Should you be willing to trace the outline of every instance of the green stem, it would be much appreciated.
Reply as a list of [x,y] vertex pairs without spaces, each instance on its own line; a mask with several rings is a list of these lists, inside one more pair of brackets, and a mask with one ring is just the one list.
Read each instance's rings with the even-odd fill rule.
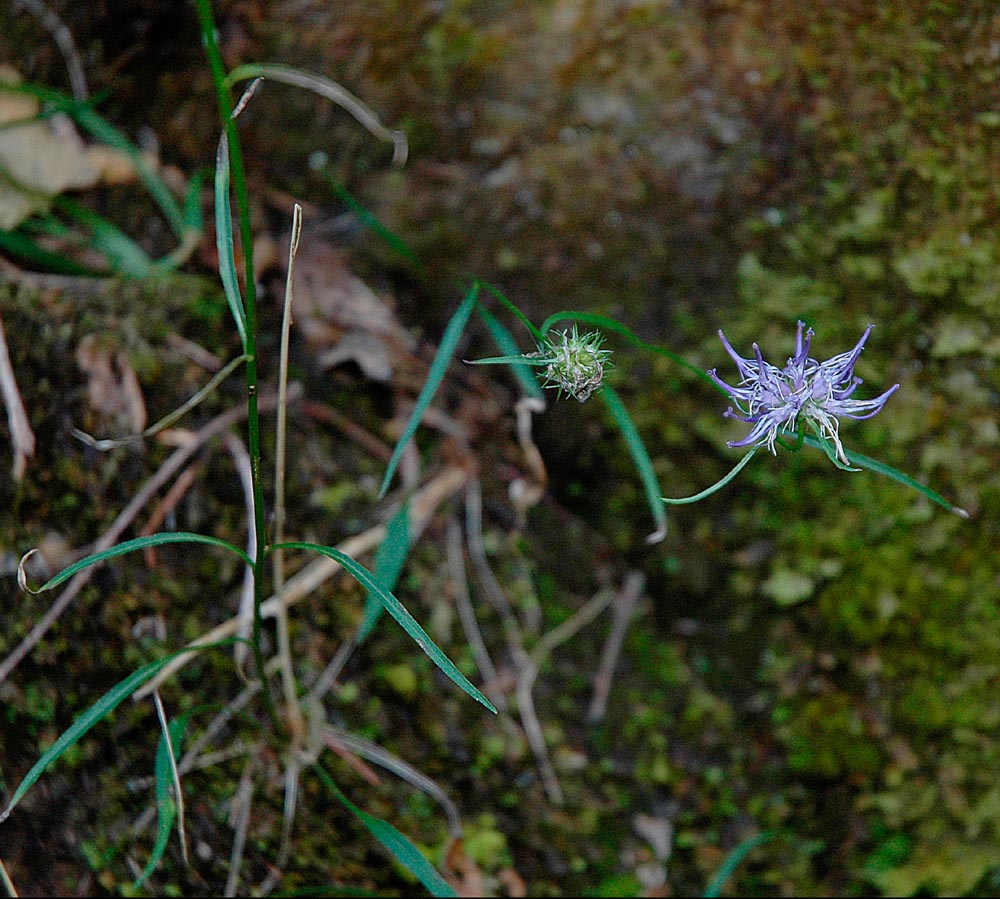
[[261,647],[263,587],[261,574],[268,550],[261,478],[260,430],[257,393],[258,383],[256,344],[256,302],[249,203],[238,131],[233,116],[233,103],[226,81],[226,72],[216,37],[216,30],[210,0],[196,0],[196,6],[211,72],[216,88],[222,121],[228,138],[233,187],[235,192],[245,266],[246,316],[246,375],[248,406],[248,436],[256,536],[256,565],[254,571],[254,613],[252,637],[252,647],[266,709],[276,727],[280,724],[268,681]]
[[741,470],[745,467],[756,453],[756,448],[749,451],[731,471],[716,483],[695,495],[688,497],[675,499],[663,497],[661,498],[664,503],[674,505],[689,504],[697,502],[711,495],[724,487],[739,474]]

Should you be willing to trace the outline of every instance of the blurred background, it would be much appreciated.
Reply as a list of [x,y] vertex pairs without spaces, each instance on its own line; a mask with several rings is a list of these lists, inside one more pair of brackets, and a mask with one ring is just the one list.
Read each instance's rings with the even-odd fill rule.
[[[549,479],[535,504],[519,503],[510,486],[537,479],[516,436],[517,384],[504,369],[456,367],[435,402],[441,414],[417,439],[426,472],[460,461],[482,486],[483,548],[532,645],[605,589],[642,580],[603,715],[588,717],[598,660],[614,627],[602,616],[546,656],[534,689],[534,705],[563,801],[556,803],[516,713],[491,717],[439,680],[403,634],[387,624],[352,661],[327,705],[330,719],[383,745],[433,778],[458,805],[464,826],[465,889],[499,895],[691,895],[705,892],[732,851],[755,846],[724,884],[727,895],[1000,894],[1000,602],[997,390],[1000,304],[1000,12],[993,0],[876,0],[805,5],[787,0],[542,0],[538,2],[379,0],[236,0],[215,4],[225,62],[280,61],[335,78],[409,137],[405,167],[338,109],[308,93],[266,83],[240,119],[255,218],[265,380],[273,381],[291,202],[306,205],[293,369],[306,398],[293,409],[288,532],[332,544],[386,517],[375,497],[386,459],[469,277],[493,281],[537,323],[562,308],[610,314],[642,336],[734,381],[718,328],[747,356],[754,340],[775,364],[793,353],[796,320],[810,323],[821,360],[851,348],[869,323],[876,325],[859,365],[865,398],[902,383],[877,419],[843,427],[844,445],[901,469],[973,513],[966,522],[883,476],[837,471],[820,452],[760,454],[732,485],[699,504],[671,509],[667,539],[649,547],[652,519],[626,449],[602,403],[552,400],[533,430]],[[219,117],[193,8],[188,2],[49,2],[71,34],[97,110],[140,148],[182,198],[200,172],[207,229],[180,267],[148,277],[82,278],[9,251],[0,276],[0,305],[14,372],[38,444],[19,481],[0,457],[3,654],[10,653],[52,601],[16,591],[16,559],[41,543],[54,569],[99,536],[171,450],[154,440],[100,455],[71,436],[75,426],[101,436],[133,432],[174,408],[211,376],[188,343],[223,361],[239,353],[215,271],[210,192]],[[0,685],[0,775],[7,792],[75,715],[164,644],[174,648],[231,615],[242,572],[206,553],[162,553],[155,567],[132,557],[101,570],[38,648]],[[149,707],[126,705],[42,782],[20,818],[3,826],[4,859],[23,894],[114,894],[132,882],[127,858],[148,851],[153,831],[133,828],[152,798],[133,782],[151,773],[158,729]],[[745,431],[722,417],[726,401],[671,362],[614,339],[613,383],[642,432],[666,496],[687,496],[718,480],[740,457],[724,445]],[[409,888],[350,817],[307,783],[282,892],[337,883],[389,893]],[[225,809],[247,761],[241,756],[191,775],[192,869],[169,851],[155,889],[188,891],[224,881],[232,836]],[[446,553],[449,522],[468,511],[459,502],[439,509],[410,559],[397,594],[475,680],[476,669],[454,611],[455,578]],[[165,524],[243,541],[243,498],[228,455],[210,449]],[[37,14],[13,2],[0,7],[0,59],[25,82],[71,93],[66,58]],[[293,637],[302,675],[318,672],[359,619],[363,594],[335,580],[295,613]],[[151,199],[129,175],[75,189],[74,201],[113,221],[154,259],[174,248]],[[448,836],[439,808],[397,780],[368,785],[343,762],[343,788],[439,858]],[[269,749],[254,763],[269,776],[257,797],[246,866],[248,885],[264,879],[281,831],[280,760]],[[204,659],[163,691],[177,709],[219,706],[238,690],[229,662]],[[519,670],[501,621],[474,582],[473,604],[511,706]],[[410,247],[417,261],[380,239],[342,198],[344,188]],[[234,381],[195,414],[194,428],[242,397]],[[461,359],[496,354],[484,330],[473,329],[458,350]],[[37,238],[56,256],[90,259],[58,232]],[[227,737],[237,743],[256,725],[248,712]],[[535,348],[515,321],[505,320],[527,353]]]

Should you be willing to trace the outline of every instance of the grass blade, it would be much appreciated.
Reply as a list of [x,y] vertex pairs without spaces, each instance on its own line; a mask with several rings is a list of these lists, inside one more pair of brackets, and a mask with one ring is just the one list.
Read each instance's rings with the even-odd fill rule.
[[597,393],[608,408],[629,450],[643,485],[650,508],[656,524],[656,531],[645,538],[648,544],[660,543],[667,535],[668,523],[662,497],[663,491],[659,484],[650,456],[635,425],[616,391],[605,383]]
[[154,770],[155,774],[156,804],[158,821],[156,839],[149,859],[144,869],[133,885],[133,889],[138,889],[145,883],[158,866],[165,853],[177,814],[177,806],[171,796],[170,789],[175,784],[170,754],[175,758],[179,755],[183,736],[189,720],[189,714],[185,714],[170,723],[168,729],[170,740],[169,747],[166,740],[166,734],[161,733]]
[[270,549],[294,549],[316,552],[336,561],[377,599],[439,669],[465,692],[495,714],[496,709],[485,696],[468,680],[448,657],[431,639],[420,625],[393,594],[383,588],[369,571],[349,556],[335,548],[304,542],[274,544]]
[[30,83],[15,84],[0,81],[0,91],[25,94],[35,97],[59,111],[67,114],[99,141],[117,149],[127,156],[147,190],[158,205],[178,238],[182,240],[186,237],[184,219],[179,206],[169,189],[137,147],[95,111],[89,102],[80,102],[68,95]]
[[428,378],[421,391],[403,433],[396,446],[389,463],[379,491],[379,498],[383,497],[394,475],[405,447],[413,436],[425,411],[430,404],[442,380],[475,305],[480,287],[478,283],[472,285],[463,301],[448,323],[429,371]]
[[230,169],[229,146],[227,135],[223,131],[218,144],[215,175],[215,210],[216,240],[219,270],[227,302],[236,324],[244,351],[248,349],[246,318],[246,312],[239,286],[235,260],[232,215],[230,204]]
[[435,897],[455,897],[458,895],[409,839],[389,823],[371,815],[354,805],[340,790],[327,772],[318,764],[313,767],[325,785],[341,804],[355,815],[375,838],[385,846],[394,857]]
[[55,253],[40,246],[23,233],[0,230],[0,250],[27,262],[37,269],[53,273],[74,276],[98,277],[108,274],[80,264],[60,254]]
[[341,183],[325,170],[321,172],[331,189],[342,203],[355,213],[363,226],[370,228],[394,251],[418,268],[422,268],[422,264],[416,254],[403,239],[386,226],[369,210],[354,197]]
[[24,568],[26,560],[38,550],[32,549],[22,557],[18,569],[18,582],[21,588],[35,594],[45,592],[52,589],[68,580],[79,571],[112,558],[150,547],[174,543],[201,543],[224,548],[236,554],[249,565],[253,566],[254,562],[243,550],[222,539],[200,534],[184,532],[169,532],[138,538],[115,545],[106,550],[85,557],[62,571],[36,589],[28,587]]
[[135,278],[146,278],[150,273],[152,262],[143,249],[111,222],[68,197],[59,197],[55,206],[91,232],[91,245],[103,254],[116,271]]
[[[508,329],[487,309],[480,303],[476,308],[485,323],[498,348],[504,356],[511,357],[521,355],[517,343]],[[544,395],[530,364],[516,361],[511,364],[512,370],[519,382],[525,395],[543,400]]]
[[73,723],[42,756],[29,771],[14,792],[7,807],[0,815],[0,823],[6,820],[17,805],[50,765],[57,760],[82,738],[85,734],[110,713],[140,686],[153,677],[175,658],[186,653],[195,652],[205,649],[231,645],[235,641],[231,639],[211,644],[187,648],[141,667],[109,690],[93,705],[79,716]]
[[545,329],[540,329],[535,326],[515,304],[511,301],[495,286],[485,282],[477,282],[478,285],[485,289],[506,308],[520,320],[532,335],[538,345],[542,345],[544,342]]
[[672,498],[662,497],[662,502],[672,505],[692,504],[706,498],[724,487],[737,476],[742,469],[746,466],[756,453],[756,449],[751,449],[737,464],[733,469],[717,482],[695,495],[683,498]]
[[[409,502],[405,501],[398,511],[387,524],[385,535],[375,555],[373,565],[373,576],[383,589],[391,592],[395,587],[410,550],[409,521]],[[363,620],[356,637],[356,643],[360,644],[369,636],[384,610],[384,606],[375,595],[370,592],[366,597]]]
[[[850,463],[859,467],[870,470],[888,477],[919,492],[935,503],[967,520],[970,516],[968,511],[951,503],[935,491],[889,465],[861,454],[845,449],[845,453]],[[821,442],[812,436],[807,436],[803,439],[806,444],[815,448],[823,449]]]
[[758,846],[772,839],[776,834],[769,832],[765,832],[746,839],[736,846],[728,855],[707,887],[703,895],[707,899],[715,899],[720,895],[727,881],[750,852]]
[[372,109],[339,84],[323,76],[282,64],[245,64],[230,71],[225,80],[229,88],[241,80],[264,79],[275,81],[309,90],[337,104],[351,115],[374,136],[394,145],[393,161],[397,164],[405,163],[408,152],[408,143],[404,133],[386,128],[380,121]]
[[542,333],[548,333],[555,323],[564,320],[573,320],[586,323],[620,334],[630,343],[645,350],[666,357],[688,370],[724,395],[728,396],[723,389],[710,378],[705,371],[692,364],[678,354],[656,345],[645,342],[628,327],[605,315],[574,311],[563,311],[549,316],[542,325]]

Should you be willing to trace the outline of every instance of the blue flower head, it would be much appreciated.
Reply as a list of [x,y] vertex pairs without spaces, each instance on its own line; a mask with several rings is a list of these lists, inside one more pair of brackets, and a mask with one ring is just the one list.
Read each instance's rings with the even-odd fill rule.
[[837,355],[822,363],[808,355],[814,331],[799,320],[795,354],[782,369],[764,361],[759,346],[753,343],[754,358],[744,358],[737,354],[720,329],[720,339],[739,370],[741,381],[734,387],[719,378],[714,368],[707,374],[734,402],[736,409],[730,408],[725,415],[753,425],[745,439],[728,442],[729,447],[766,446],[775,454],[775,442],[780,434],[794,435],[802,423],[809,424],[819,437],[832,443],[837,457],[846,467],[848,460],[839,437],[839,418],[867,419],[880,412],[887,400],[899,388],[898,383],[876,398],[865,401],[852,398],[862,379],[854,375],[854,368],[873,327],[869,325],[853,350]]

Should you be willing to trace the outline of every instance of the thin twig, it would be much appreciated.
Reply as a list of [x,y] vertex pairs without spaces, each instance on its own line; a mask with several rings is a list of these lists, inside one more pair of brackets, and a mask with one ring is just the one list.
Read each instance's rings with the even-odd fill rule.
[[466,538],[471,560],[478,579],[493,607],[500,617],[509,641],[521,646],[521,629],[509,600],[497,581],[489,564],[483,540],[482,521],[482,490],[479,478],[473,478],[468,483],[465,493],[465,506]]
[[[253,490],[252,465],[249,454],[242,440],[230,431],[224,435],[224,445],[232,459],[238,475],[243,492],[248,524],[247,553],[250,558],[256,558],[256,521],[253,511]],[[249,648],[248,644],[253,626],[254,604],[254,571],[252,566],[246,564],[237,615],[240,624],[235,635],[240,639],[233,647],[234,661],[239,671],[245,672]]]
[[612,629],[603,649],[594,680],[594,691],[587,715],[588,722],[595,723],[601,721],[605,716],[614,673],[628,627],[645,586],[645,577],[640,571],[632,571],[628,575],[621,589],[617,594],[611,608],[612,616]]
[[[287,423],[285,398],[287,393],[287,376],[293,291],[292,286],[295,259],[298,251],[302,225],[302,209],[297,203],[294,207],[286,279],[284,308],[281,330],[276,435],[274,544],[284,543],[286,451]],[[295,676],[292,662],[287,609],[284,598],[285,555],[283,548],[273,550],[273,570],[274,592],[277,601],[276,620],[278,656],[281,661],[282,686],[292,739],[288,772],[292,770],[296,751],[305,733],[305,724],[298,698]],[[289,798],[286,792],[286,812],[289,807]],[[290,805],[294,816],[294,797]]]
[[6,341],[2,318],[0,318],[0,391],[7,410],[12,446],[14,452],[13,473],[14,480],[20,480],[25,472],[27,459],[34,455],[36,442],[17,385]]
[[564,795],[546,746],[543,733],[535,711],[532,690],[542,665],[554,648],[573,636],[601,613],[609,604],[615,595],[612,590],[602,589],[570,618],[544,635],[524,662],[519,674],[516,692],[519,713],[530,745],[536,757],[545,790],[551,802],[562,805]]
[[223,895],[227,897],[236,896],[249,826],[253,792],[253,777],[254,761],[251,759],[245,768],[233,800],[230,820],[234,831],[234,837],[226,883]]
[[169,427],[198,405],[209,396],[244,362],[248,360],[248,356],[244,354],[233,359],[181,405],[153,424],[138,433],[119,438],[98,439],[78,429],[73,429],[72,434],[87,445],[101,451],[106,451],[154,436]]
[[13,899],[17,899],[18,895],[17,891],[1,858],[0,860],[0,883],[2,883],[7,896]]
[[[92,546],[95,553],[107,550],[116,543],[121,535],[151,498],[185,465],[190,457],[204,444],[223,433],[247,416],[247,408],[241,405],[218,416],[192,435],[189,441],[175,451],[137,493],[117,517],[109,528]],[[98,566],[94,565],[77,573],[45,614],[0,665],[0,683],[6,680],[10,673],[35,647],[91,578]],[[276,395],[260,396],[260,410],[273,409],[276,401]]]
[[[429,482],[412,497],[410,507],[412,540],[418,536],[440,504],[463,488],[469,475],[461,468],[448,468]],[[287,581],[285,588],[285,604],[289,607],[305,599],[341,568],[341,564],[326,556],[322,556],[307,565]],[[385,537],[385,525],[378,525],[339,544],[337,550],[355,558],[377,547]],[[166,664],[160,672],[133,694],[133,699],[141,699],[188,663],[190,653],[185,653]],[[233,618],[219,625],[188,644],[189,650],[234,635],[237,625],[237,619]],[[278,605],[274,596],[261,604],[261,618],[274,617]]]
[[[173,511],[193,484],[201,466],[195,462],[183,470],[161,501],[157,505],[141,530],[138,536],[150,536],[159,530],[168,514]],[[157,555],[155,546],[149,546],[144,551],[144,559],[147,566],[151,569],[157,565]]]
[[448,520],[446,553],[450,576],[454,587],[456,608],[472,653],[484,683],[487,694],[499,711],[507,711],[506,697],[496,687],[498,675],[477,622],[468,587],[465,568],[461,527],[453,517]]
[[341,672],[358,644],[353,638],[343,642],[310,689],[308,696],[308,702],[317,702],[321,700],[337,681]]
[[88,99],[89,92],[82,62],[71,33],[60,17],[40,0],[15,0],[15,5],[26,9],[37,18],[49,32],[64,58],[73,96],[78,102]]
[[185,827],[185,812],[183,795],[177,763],[174,752],[168,723],[163,703],[158,691],[154,691],[153,698],[162,732],[170,765],[177,812],[177,825],[182,857],[185,866],[190,866],[188,854]]
[[408,763],[376,744],[362,737],[342,730],[332,725],[326,724],[323,728],[323,735],[328,744],[332,741],[354,753],[390,771],[433,798],[439,803],[447,818],[450,832],[453,837],[460,837],[462,833],[461,816],[455,804],[435,781]]

